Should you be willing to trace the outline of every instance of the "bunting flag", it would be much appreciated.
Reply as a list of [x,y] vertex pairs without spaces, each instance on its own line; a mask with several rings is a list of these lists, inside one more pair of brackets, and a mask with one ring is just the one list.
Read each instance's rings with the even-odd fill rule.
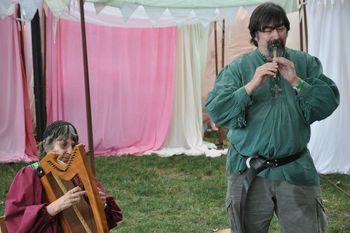
[[[91,5],[95,12],[99,14],[107,7],[111,7],[119,9],[124,20],[124,24],[131,19],[147,19],[150,23],[147,27],[162,26],[162,17],[165,11],[169,11],[173,20],[172,26],[176,25],[180,27],[187,24],[201,23],[202,25],[207,26],[212,21],[225,18],[228,23],[232,22],[232,15],[227,13],[240,7],[241,6],[255,8],[255,6],[266,1],[260,0],[205,0],[187,1],[169,0],[165,1],[147,0],[138,1],[132,0],[121,1],[119,0],[87,0],[83,3],[86,9],[87,5]],[[70,7],[74,6],[77,1],[67,0],[0,0],[0,17],[11,15],[14,11],[14,5],[19,3],[23,9],[22,13],[25,20],[31,20],[37,9],[41,9],[45,2],[52,12],[55,18],[59,18]],[[298,7],[297,1],[283,0],[270,0],[280,5],[285,9],[287,13],[297,11]],[[169,26],[169,18],[166,18],[167,26]],[[323,2],[334,2],[334,1],[327,0]],[[134,13],[139,10],[137,14]],[[143,27],[142,24],[138,26]]]
[[31,20],[34,16],[37,10],[41,8],[42,4],[42,0],[20,0],[19,2],[21,6],[21,12],[23,19],[27,21]]

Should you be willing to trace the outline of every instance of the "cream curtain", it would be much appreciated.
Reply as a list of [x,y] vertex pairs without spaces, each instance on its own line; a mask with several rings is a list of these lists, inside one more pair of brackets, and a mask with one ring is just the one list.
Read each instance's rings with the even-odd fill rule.
[[317,122],[312,125],[312,134],[309,146],[317,169],[321,173],[345,173],[350,174],[350,149],[349,144],[350,120],[350,83],[349,79],[350,69],[350,47],[349,43],[350,39],[349,23],[350,19],[350,1],[329,1],[309,1],[307,7],[308,17],[309,53],[320,58],[324,69],[324,73],[332,79],[338,86],[340,93],[340,105],[332,115],[323,121]]
[[170,156],[176,154],[199,155],[205,154],[208,156],[215,156],[220,155],[220,152],[208,149],[208,144],[204,143],[202,139],[203,135],[203,131],[202,104],[201,100],[202,92],[202,85],[207,55],[209,29],[199,24],[194,25],[188,25],[178,29],[177,40],[175,85],[174,96],[174,106],[171,124],[165,143],[162,150],[154,152],[162,156]]

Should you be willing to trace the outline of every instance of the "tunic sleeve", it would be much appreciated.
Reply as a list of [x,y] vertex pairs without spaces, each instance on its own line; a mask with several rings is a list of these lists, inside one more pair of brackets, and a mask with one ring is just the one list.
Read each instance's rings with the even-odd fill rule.
[[305,80],[305,84],[297,96],[296,94],[296,101],[299,108],[302,113],[306,123],[309,125],[316,121],[322,120],[327,117],[336,109],[339,104],[339,98],[340,100],[339,92],[334,82],[323,74],[322,66],[318,58],[310,56],[307,61],[308,66],[307,67],[306,77],[299,77]]
[[105,189],[104,188],[99,181],[95,178],[96,184],[99,189],[107,194],[105,212],[107,221],[109,229],[111,229],[117,226],[117,223],[121,221],[123,219],[123,215],[121,209],[117,203],[116,199],[112,196],[106,193]]
[[9,233],[46,233],[57,232],[57,218],[49,215],[46,210],[47,203],[43,203],[43,189],[39,178],[34,170],[28,166],[20,170],[14,179],[7,194],[5,205],[5,222]]
[[225,67],[219,74],[217,78],[213,89],[208,95],[205,106],[208,113],[213,122],[220,126],[227,128],[240,128],[246,126],[247,123],[246,118],[246,108],[251,104],[251,100],[244,87],[241,76],[239,72],[235,67],[235,64]]

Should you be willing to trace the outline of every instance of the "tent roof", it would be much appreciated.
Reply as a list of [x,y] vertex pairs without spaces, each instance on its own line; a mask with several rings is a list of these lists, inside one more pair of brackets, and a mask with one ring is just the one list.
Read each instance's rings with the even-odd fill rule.
[[[125,26],[128,21],[135,19],[140,19],[144,21],[148,19],[148,26],[176,25],[180,26],[184,24],[199,22],[206,26],[212,21],[216,20],[227,19],[228,23],[232,22],[233,17],[238,8],[242,6],[253,8],[260,3],[267,2],[266,0],[190,0],[186,1],[180,0],[92,0],[85,0],[85,8],[92,9],[97,13],[104,12],[118,16],[124,20],[120,24]],[[16,4],[20,4],[23,20],[31,20],[37,10],[41,8],[43,5],[47,5],[53,13],[56,18],[64,16],[79,9],[78,5],[78,0],[2,0],[0,3],[0,17],[11,15],[14,13]],[[298,0],[269,0],[280,5],[288,12],[298,11]],[[140,27],[145,26],[141,22]],[[165,25],[164,20],[167,22]]]
[[[232,7],[252,5],[256,5],[267,1],[265,0],[189,0],[185,1],[181,0],[166,0],[162,1],[158,0],[86,0],[89,2],[103,4],[120,8],[126,5],[139,5],[151,7],[168,8],[192,8],[190,9],[197,8],[219,8]],[[272,1],[278,3],[292,2],[294,1],[277,0]]]

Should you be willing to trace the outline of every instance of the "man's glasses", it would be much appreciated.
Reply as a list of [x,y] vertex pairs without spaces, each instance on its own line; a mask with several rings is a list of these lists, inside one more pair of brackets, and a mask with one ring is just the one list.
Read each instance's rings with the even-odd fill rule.
[[283,26],[277,26],[273,27],[267,26],[263,28],[264,29],[259,32],[266,33],[271,33],[276,29],[277,32],[280,33],[281,33],[286,31],[286,27],[282,25]]

